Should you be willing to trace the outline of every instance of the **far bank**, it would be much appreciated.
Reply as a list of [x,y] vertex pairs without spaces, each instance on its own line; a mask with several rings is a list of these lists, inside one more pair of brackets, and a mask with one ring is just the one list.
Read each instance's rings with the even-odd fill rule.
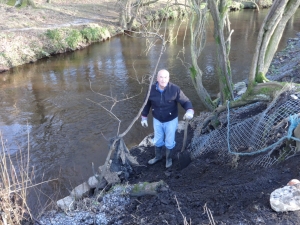
[[[35,8],[25,5],[19,8],[6,4],[0,4],[0,38],[1,42],[0,49],[0,73],[8,70],[14,67],[28,63],[32,63],[42,58],[49,57],[53,55],[81,49],[86,47],[93,43],[104,41],[118,34],[122,34],[124,30],[119,24],[119,12],[120,6],[114,1],[100,2],[96,2],[92,0],[84,1],[79,1],[71,3],[64,1],[53,1],[49,4],[38,0]],[[178,1],[179,5],[170,7],[168,1],[162,0],[148,6],[143,15],[142,22],[146,23],[150,21],[170,18],[174,19],[183,15],[184,11],[183,0]],[[254,8],[257,6],[253,3],[242,3],[235,1],[230,9],[235,10],[240,10],[246,8]],[[269,7],[272,1],[262,1],[261,8]],[[136,30],[141,23],[134,23],[132,28]]]

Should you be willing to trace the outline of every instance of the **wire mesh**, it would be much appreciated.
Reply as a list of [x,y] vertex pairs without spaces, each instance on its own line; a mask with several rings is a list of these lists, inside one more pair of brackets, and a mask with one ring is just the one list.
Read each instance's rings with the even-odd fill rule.
[[281,124],[288,123],[289,116],[294,115],[300,112],[300,99],[291,97],[291,92],[283,92],[273,100],[264,111],[254,116],[251,116],[241,119],[239,115],[245,111],[247,111],[247,107],[258,107],[258,105],[247,106],[236,109],[228,110],[226,117],[227,117],[227,121],[223,122],[226,126],[221,126],[221,128],[213,130],[205,134],[200,134],[203,124],[199,123],[196,129],[198,134],[193,137],[189,150],[193,159],[212,151],[218,151],[219,155],[232,154],[242,156],[260,155],[255,158],[252,162],[254,164],[264,166],[268,166],[272,165],[280,158],[282,158],[282,154],[275,157],[271,154],[273,150],[279,148],[288,137],[287,125],[283,130]]

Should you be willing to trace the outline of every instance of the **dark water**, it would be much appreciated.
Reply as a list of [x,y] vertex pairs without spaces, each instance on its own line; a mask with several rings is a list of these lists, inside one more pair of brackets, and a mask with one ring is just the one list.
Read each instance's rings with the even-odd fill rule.
[[[41,203],[50,198],[55,199],[54,193],[59,197],[65,197],[71,189],[86,180],[92,175],[92,162],[97,167],[103,164],[108,150],[108,140],[117,134],[120,119],[120,133],[125,130],[137,113],[142,103],[147,86],[138,83],[152,74],[156,64],[160,49],[160,43],[156,42],[154,47],[147,51],[149,42],[144,39],[138,39],[123,35],[102,43],[95,44],[85,49],[71,53],[56,56],[16,68],[8,72],[0,74],[0,96],[1,100],[0,117],[0,127],[7,147],[7,151],[14,159],[19,151],[27,151],[29,132],[30,160],[30,165],[35,171],[37,181],[55,179],[59,180],[46,183],[37,187],[44,192],[40,195]],[[259,28],[268,10],[259,11],[246,10],[239,12],[230,13],[231,26],[234,30],[230,57],[233,81],[237,82],[247,78]],[[171,81],[179,85],[185,93],[192,101],[198,115],[204,109],[189,78],[189,32],[185,30],[185,23],[170,21],[164,24],[170,37],[174,37],[178,34],[174,42],[169,43],[160,62],[159,67],[169,69],[171,76]],[[213,28],[209,21],[207,43],[199,62],[205,75],[204,80],[205,86],[212,95],[216,95],[218,91],[218,85],[215,76],[215,50],[212,35]],[[129,147],[136,145],[141,142],[144,137],[153,131],[151,124],[148,129],[142,128],[138,121],[125,137],[125,141]],[[300,27],[300,10],[288,24],[279,49],[283,49],[288,38],[294,38]],[[98,103],[102,102],[111,113],[91,101]],[[117,101],[115,105],[107,101],[113,98]],[[120,101],[135,95],[138,96],[125,101]],[[181,109],[180,116],[184,115]]]

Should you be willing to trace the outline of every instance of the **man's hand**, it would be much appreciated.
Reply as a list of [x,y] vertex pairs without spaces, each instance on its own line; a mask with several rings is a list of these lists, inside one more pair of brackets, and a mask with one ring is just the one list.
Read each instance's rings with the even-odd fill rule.
[[194,110],[192,109],[188,109],[185,114],[183,118],[185,120],[191,120],[192,119],[194,114]]
[[147,117],[143,117],[142,115],[141,124],[143,127],[148,127]]

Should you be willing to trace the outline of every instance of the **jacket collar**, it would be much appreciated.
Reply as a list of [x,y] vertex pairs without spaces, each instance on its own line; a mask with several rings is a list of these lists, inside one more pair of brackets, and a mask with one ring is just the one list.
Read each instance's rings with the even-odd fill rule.
[[170,82],[168,82],[168,83],[164,90],[161,90],[159,87],[159,85],[157,81],[156,80],[155,87],[156,85],[156,90],[162,93],[163,92],[164,92],[169,85]]

